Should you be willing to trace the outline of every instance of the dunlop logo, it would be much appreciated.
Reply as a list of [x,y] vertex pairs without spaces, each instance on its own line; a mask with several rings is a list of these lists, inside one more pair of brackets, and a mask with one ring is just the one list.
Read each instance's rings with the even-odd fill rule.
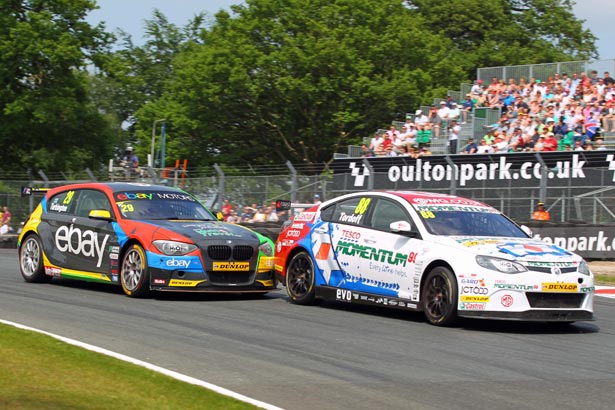
[[249,271],[249,262],[213,262],[213,271]]

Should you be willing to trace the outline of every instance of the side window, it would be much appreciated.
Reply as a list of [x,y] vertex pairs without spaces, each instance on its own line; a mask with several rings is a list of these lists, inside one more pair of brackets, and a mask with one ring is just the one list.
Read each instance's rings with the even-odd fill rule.
[[354,225],[365,226],[367,219],[366,219],[373,202],[373,198],[367,197],[355,197],[338,203],[324,210],[321,214],[323,220],[330,222]]
[[52,197],[49,201],[47,208],[48,212],[52,213],[65,214],[74,214],[75,196],[75,191],[73,190],[68,191],[62,192]]
[[109,202],[106,196],[103,192],[95,190],[83,190],[79,192],[79,196],[77,200],[77,204],[76,215],[82,217],[88,217],[90,211],[94,209],[101,210],[106,210],[111,211],[111,207]]
[[384,199],[379,199],[374,206],[373,212],[371,216],[371,226],[375,229],[390,231],[390,223],[398,221],[404,221],[411,222],[409,217],[406,212],[398,203]]

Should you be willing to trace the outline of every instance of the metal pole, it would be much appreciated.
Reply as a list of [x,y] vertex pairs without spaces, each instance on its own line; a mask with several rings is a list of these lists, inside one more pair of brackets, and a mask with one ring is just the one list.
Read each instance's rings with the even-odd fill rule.
[[219,176],[218,190],[218,194],[216,199],[212,205],[212,208],[215,208],[214,205],[219,202],[221,204],[222,204],[225,196],[225,175],[223,171],[220,166],[216,163],[213,166]]
[[155,161],[154,157],[155,153],[155,133],[156,125],[157,123],[166,121],[166,119],[158,119],[160,120],[155,120],[153,123],[152,133],[151,150],[151,162],[150,166],[153,167],[155,166]]
[[297,188],[297,174],[296,170],[290,161],[286,161],[286,165],[289,169],[291,173],[291,199],[290,197],[291,202],[296,202]]

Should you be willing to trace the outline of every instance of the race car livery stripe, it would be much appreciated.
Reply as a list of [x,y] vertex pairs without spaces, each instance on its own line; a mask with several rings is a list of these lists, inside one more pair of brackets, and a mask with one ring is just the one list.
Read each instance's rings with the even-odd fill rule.
[[107,283],[112,283],[111,279],[106,275],[101,273],[96,273],[80,271],[62,268],[61,271],[61,277],[71,278],[89,281],[93,281]]

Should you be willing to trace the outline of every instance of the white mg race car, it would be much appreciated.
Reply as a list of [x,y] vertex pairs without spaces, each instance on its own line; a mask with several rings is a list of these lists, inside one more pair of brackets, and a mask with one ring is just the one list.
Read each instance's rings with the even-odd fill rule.
[[525,231],[493,207],[471,199],[430,193],[389,191],[385,192],[366,192],[344,195],[301,212],[281,233],[276,241],[275,268],[277,276],[286,287],[291,301],[298,304],[309,304],[322,299],[423,311],[429,322],[435,325],[448,325],[460,317],[556,322],[593,321],[594,279],[588,265],[580,256],[548,243],[531,239]]

